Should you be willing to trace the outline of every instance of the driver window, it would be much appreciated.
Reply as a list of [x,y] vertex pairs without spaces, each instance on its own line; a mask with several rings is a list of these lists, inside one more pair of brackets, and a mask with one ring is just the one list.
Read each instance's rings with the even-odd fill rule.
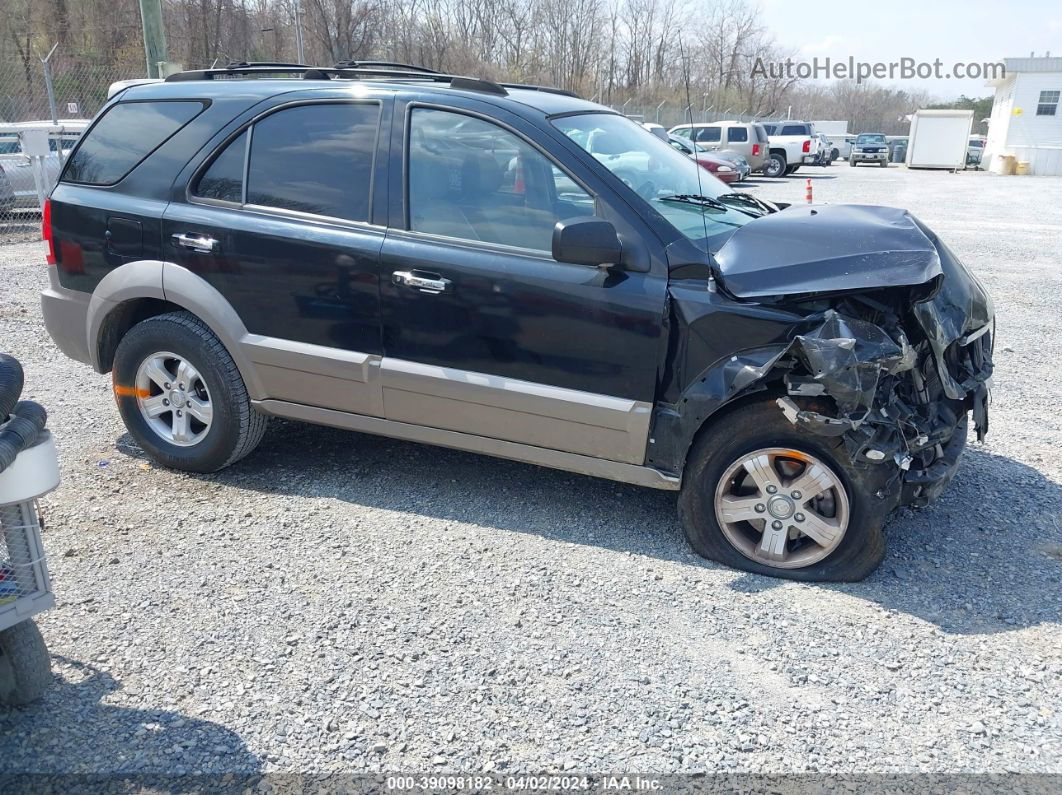
[[549,252],[551,248],[553,228],[558,220],[594,214],[594,199],[542,154],[509,131],[481,119],[440,109],[416,108],[412,111],[409,136],[407,201],[410,230],[444,236]]

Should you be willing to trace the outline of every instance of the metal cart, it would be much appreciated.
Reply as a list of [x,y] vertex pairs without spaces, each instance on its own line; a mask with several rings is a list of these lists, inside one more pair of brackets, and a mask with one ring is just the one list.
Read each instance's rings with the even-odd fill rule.
[[36,499],[59,485],[58,461],[54,442],[49,431],[42,431],[35,444],[19,453],[12,464],[0,473],[0,705],[24,704],[40,696],[52,679],[48,651],[32,617],[55,604],[45,560]]

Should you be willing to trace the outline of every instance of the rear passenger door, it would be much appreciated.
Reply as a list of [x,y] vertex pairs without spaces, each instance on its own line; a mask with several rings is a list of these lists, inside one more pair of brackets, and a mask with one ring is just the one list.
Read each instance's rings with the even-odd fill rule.
[[182,265],[216,288],[235,309],[251,336],[243,343],[270,398],[366,414],[380,414],[378,397],[368,369],[381,353],[378,272],[384,228],[373,219],[372,202],[377,170],[386,166],[379,154],[379,129],[390,99],[379,100],[321,100],[280,105],[222,136],[188,177],[185,200],[172,202],[164,217],[163,244],[167,259]]

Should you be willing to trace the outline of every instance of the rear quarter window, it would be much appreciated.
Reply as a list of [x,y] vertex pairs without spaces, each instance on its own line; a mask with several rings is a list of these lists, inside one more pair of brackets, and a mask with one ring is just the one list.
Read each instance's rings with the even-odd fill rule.
[[727,137],[729,142],[748,142],[748,130],[744,127],[732,127],[728,129]]
[[113,105],[94,125],[71,157],[63,174],[63,181],[94,185],[112,185],[120,181],[152,152],[164,143],[204,109],[204,103],[197,101],[134,101]]
[[699,143],[711,143],[720,142],[721,138],[721,127],[704,127],[697,129],[695,139]]

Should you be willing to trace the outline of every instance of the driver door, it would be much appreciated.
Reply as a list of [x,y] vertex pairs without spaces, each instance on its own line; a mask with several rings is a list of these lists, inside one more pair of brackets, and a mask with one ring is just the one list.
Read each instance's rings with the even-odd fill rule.
[[402,109],[396,106],[392,152],[400,153],[401,163],[392,162],[391,196],[400,196],[382,249],[381,296],[384,348],[381,376],[385,416],[389,419],[629,463],[643,463],[662,345],[666,277],[659,272],[635,273],[557,262],[550,254],[552,228],[559,219],[595,214],[600,199],[518,127],[519,118],[505,126],[496,107],[489,118],[468,107],[428,107],[411,102]]

